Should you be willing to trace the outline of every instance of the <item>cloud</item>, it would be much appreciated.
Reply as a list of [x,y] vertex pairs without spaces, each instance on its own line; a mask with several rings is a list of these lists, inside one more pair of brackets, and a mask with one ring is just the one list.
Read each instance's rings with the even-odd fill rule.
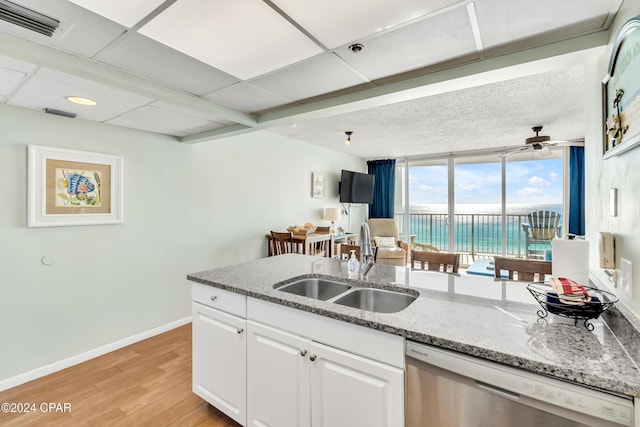
[[528,187],[524,187],[517,191],[518,195],[525,196],[538,195],[543,193],[542,189],[538,188]]
[[551,180],[556,180],[559,176],[559,174],[555,172],[550,172],[550,174],[549,175]]
[[551,185],[550,182],[541,177],[536,176],[532,176],[528,181],[529,185],[540,187],[545,187]]

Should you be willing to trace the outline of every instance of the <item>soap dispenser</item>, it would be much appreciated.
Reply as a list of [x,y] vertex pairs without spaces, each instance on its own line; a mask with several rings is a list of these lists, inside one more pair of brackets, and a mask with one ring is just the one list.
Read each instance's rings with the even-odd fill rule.
[[350,257],[347,264],[349,276],[357,276],[359,273],[360,264],[355,255],[355,250],[351,250],[350,253]]

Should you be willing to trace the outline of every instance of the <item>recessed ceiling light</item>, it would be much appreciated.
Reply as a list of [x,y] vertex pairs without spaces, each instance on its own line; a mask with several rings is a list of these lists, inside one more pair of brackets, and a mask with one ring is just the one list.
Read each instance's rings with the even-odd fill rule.
[[94,106],[98,103],[94,100],[89,98],[78,96],[66,96],[65,99],[73,103],[85,106]]

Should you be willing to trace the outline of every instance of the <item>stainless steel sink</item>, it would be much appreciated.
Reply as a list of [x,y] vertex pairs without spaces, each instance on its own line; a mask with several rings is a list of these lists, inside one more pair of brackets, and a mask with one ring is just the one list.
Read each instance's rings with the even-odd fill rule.
[[360,309],[381,313],[394,313],[402,310],[409,306],[417,297],[405,293],[380,289],[374,288],[359,288],[353,290],[338,298],[334,302],[338,304]]
[[337,296],[351,289],[351,286],[343,283],[324,279],[314,278],[307,278],[291,283],[277,289],[289,293],[316,299],[321,300],[327,300]]

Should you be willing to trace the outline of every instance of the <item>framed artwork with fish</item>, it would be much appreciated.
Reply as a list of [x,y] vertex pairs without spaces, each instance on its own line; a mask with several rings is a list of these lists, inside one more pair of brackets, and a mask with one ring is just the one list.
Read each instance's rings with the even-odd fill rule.
[[28,227],[42,227],[111,224],[123,223],[123,156],[88,152],[44,146],[28,145]]

